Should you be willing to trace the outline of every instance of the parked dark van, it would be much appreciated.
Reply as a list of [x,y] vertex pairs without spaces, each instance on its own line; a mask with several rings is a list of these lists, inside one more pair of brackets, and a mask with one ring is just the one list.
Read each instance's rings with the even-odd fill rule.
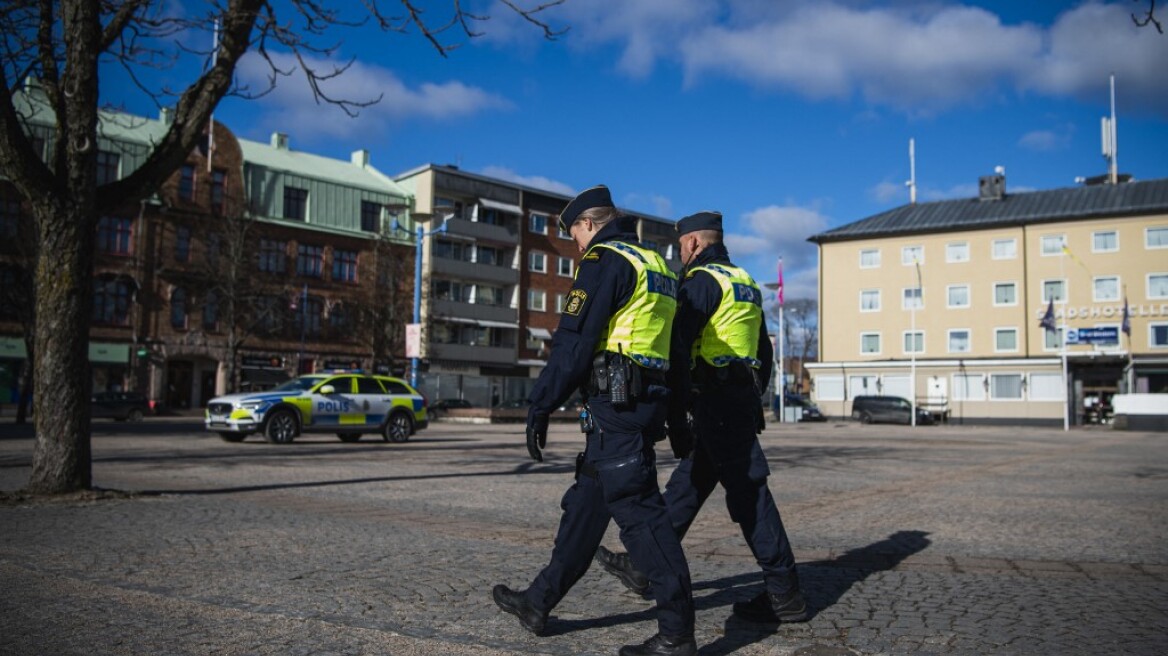
[[[908,400],[900,397],[888,396],[858,396],[853,398],[851,417],[863,423],[888,423],[911,424],[912,406]],[[933,419],[930,413],[917,406],[917,424],[934,424]]]

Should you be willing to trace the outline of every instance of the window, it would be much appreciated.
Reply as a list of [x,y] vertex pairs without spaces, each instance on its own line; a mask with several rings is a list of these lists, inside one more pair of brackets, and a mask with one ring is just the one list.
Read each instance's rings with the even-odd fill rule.
[[176,262],[185,263],[189,261],[190,257],[190,245],[191,233],[189,228],[185,227],[177,227],[176,234],[175,251],[174,255]]
[[844,379],[842,375],[817,375],[813,380],[816,392],[816,398],[821,401],[837,401],[844,400]]
[[362,200],[360,210],[360,225],[362,231],[374,233],[379,233],[381,229],[382,205],[378,203]]
[[298,249],[296,267],[296,275],[318,278],[322,277],[324,260],[323,252],[324,250],[322,246],[306,244],[299,244]]
[[433,284],[433,295],[437,300],[441,300],[463,302],[470,302],[474,286],[456,281],[442,280],[435,280]]
[[1064,243],[1064,235],[1059,234],[1057,235],[1046,235],[1041,237],[1041,252],[1043,256],[1058,255],[1062,254]]
[[22,214],[20,201],[14,190],[6,190],[0,191],[0,237],[13,239],[18,236]]
[[307,190],[294,187],[284,186],[283,209],[283,218],[291,220],[305,221],[307,216],[307,200],[308,194]]
[[385,392],[378,380],[361,376],[363,377],[356,377],[357,389],[357,394],[384,394]]
[[529,254],[529,270],[533,272],[546,273],[546,263],[547,257],[545,253],[534,251]]
[[954,329],[948,331],[948,352],[955,353],[965,353],[970,352],[970,331],[967,329]]
[[529,232],[539,234],[547,234],[548,217],[541,214],[532,213],[529,217]]
[[1031,373],[1029,379],[1029,399],[1033,401],[1064,401],[1064,396],[1062,381],[1062,375],[1058,373]]
[[879,249],[864,249],[860,251],[860,268],[876,268],[880,266],[880,253]]
[[570,231],[563,230],[559,229],[558,222],[557,220],[557,236],[561,239],[569,240],[572,239]]
[[861,312],[876,312],[880,310],[881,303],[880,290],[862,290],[860,294],[860,308]]
[[1057,326],[1057,330],[1050,330],[1042,329],[1044,336],[1044,350],[1057,350],[1061,348],[1062,342],[1063,326]]
[[499,264],[501,259],[499,249],[493,247],[483,246],[478,246],[476,252],[476,261],[481,264],[494,266]]
[[282,274],[286,272],[287,267],[286,242],[266,239],[261,239],[260,243],[259,262],[259,270],[264,272]]
[[97,243],[97,248],[99,252],[118,255],[130,255],[132,239],[132,219],[115,217],[102,217],[98,222]]
[[1009,282],[1003,283],[994,283],[994,305],[999,306],[1012,306],[1017,304],[1016,283]]
[[557,294],[555,297],[555,305],[554,310],[556,314],[562,314],[565,301],[565,294]]
[[460,242],[453,242],[440,239],[433,241],[432,252],[435,257],[458,260],[471,261],[473,251],[473,247],[468,244]]
[[211,210],[217,214],[222,214],[224,210],[226,173],[223,169],[217,169],[212,172],[210,190],[210,202]]
[[880,333],[861,333],[861,354],[879,354],[881,350],[880,345]]
[[1164,299],[1168,298],[1168,273],[1150,273],[1147,278],[1147,297],[1150,299]]
[[663,258],[667,260],[672,260],[676,258],[675,251],[676,249],[674,244],[670,243],[662,246],[661,251],[660,251]]
[[1093,233],[1092,242],[1092,248],[1093,252],[1113,252],[1118,251],[1118,236],[1116,231],[1099,231]]
[[947,304],[949,308],[966,308],[970,306],[969,288],[968,285],[952,285],[947,287],[947,296],[948,300]]
[[218,296],[214,290],[207,292],[204,303],[202,313],[202,325],[205,331],[215,331],[218,327]]
[[118,177],[120,158],[118,154],[107,151],[103,151],[99,150],[97,154],[97,185],[104,185],[116,181]]
[[571,258],[563,257],[558,257],[558,275],[568,277],[572,277],[573,273],[573,267],[574,263]]
[[951,263],[969,262],[970,256],[969,246],[968,242],[954,242],[946,244],[946,262]]
[[902,248],[902,264],[905,265],[924,264],[923,246],[907,246]]
[[1120,289],[1119,278],[1116,276],[1100,276],[1093,279],[1093,299],[1095,302],[1112,301],[1120,299]]
[[1052,300],[1057,303],[1062,303],[1065,299],[1065,281],[1061,280],[1047,280],[1043,281],[1043,288],[1042,301],[1044,304],[1048,303]]
[[546,293],[544,290],[528,289],[528,301],[527,306],[529,310],[536,311],[546,311]]
[[180,175],[178,187],[178,194],[180,199],[187,201],[193,201],[195,190],[195,167],[191,164],[183,164],[180,169]]
[[329,309],[327,318],[330,329],[336,334],[340,334],[347,330],[348,326],[348,318],[345,306],[338,302]]
[[994,400],[1022,400],[1022,388],[1023,376],[1020,374],[990,374],[990,397]]
[[903,352],[907,354],[914,353],[924,353],[924,336],[923,331],[907,331],[904,333],[903,348]]
[[953,374],[953,401],[981,401],[985,399],[984,378],[984,374]]
[[1151,323],[1149,326],[1149,344],[1151,348],[1168,348],[1168,323]]
[[358,258],[358,253],[354,251],[342,250],[333,250],[332,280],[336,281],[354,283],[358,282],[357,272]]
[[1016,328],[999,328],[995,330],[995,352],[1016,352],[1018,349],[1018,332]]
[[296,324],[302,335],[310,337],[318,337],[321,333],[321,317],[323,313],[323,301],[318,297],[308,295],[306,299],[301,297],[304,303],[295,317]]
[[996,260],[1007,259],[1015,259],[1017,256],[1017,241],[1013,238],[1008,238],[1004,239],[997,239],[992,242],[992,258]]
[[170,322],[172,327],[177,330],[186,330],[188,317],[187,298],[187,293],[185,288],[177,287],[172,290],[170,301]]
[[919,288],[907,288],[903,290],[902,309],[909,310],[914,309],[920,309],[924,307],[923,304],[922,290]]
[[94,279],[94,299],[93,320],[94,324],[111,325],[127,325],[129,321],[129,312],[131,297],[130,284],[123,278],[113,278],[106,277]]
[[1168,248],[1168,227],[1150,227],[1145,229],[1145,247],[1151,249]]

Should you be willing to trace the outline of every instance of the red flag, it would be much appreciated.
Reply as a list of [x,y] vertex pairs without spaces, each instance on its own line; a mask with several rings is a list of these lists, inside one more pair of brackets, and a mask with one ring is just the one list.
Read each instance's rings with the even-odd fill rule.
[[784,305],[784,289],[782,259],[782,257],[780,257],[778,268],[777,298],[779,305]]

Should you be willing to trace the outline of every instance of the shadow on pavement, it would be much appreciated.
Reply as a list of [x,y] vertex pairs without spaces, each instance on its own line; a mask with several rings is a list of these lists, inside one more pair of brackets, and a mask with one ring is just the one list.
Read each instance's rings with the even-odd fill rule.
[[[912,530],[895,532],[884,539],[866,546],[850,550],[831,560],[811,561],[798,564],[802,589],[813,617],[819,611],[830,607],[837,603],[850,588],[874,573],[891,570],[908,557],[922,551],[931,544],[927,532]],[[724,635],[714,642],[702,647],[698,653],[707,656],[731,654],[744,647],[762,640],[778,631],[779,626],[753,624],[730,615],[724,624]],[[715,589],[714,593],[695,600],[698,610],[729,605],[740,598],[740,593],[747,592],[741,599],[750,598],[762,590],[760,585],[739,586],[758,582],[759,574],[751,573],[695,584],[694,589]]]

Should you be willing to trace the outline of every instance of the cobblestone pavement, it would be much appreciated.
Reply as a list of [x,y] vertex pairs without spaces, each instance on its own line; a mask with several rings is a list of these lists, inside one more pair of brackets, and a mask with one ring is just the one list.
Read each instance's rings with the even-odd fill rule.
[[[354,445],[315,435],[281,447],[257,440],[230,445],[189,422],[155,420],[140,425],[94,424],[94,485],[111,492],[44,501],[11,494],[27,482],[33,442],[26,429],[0,424],[0,429],[0,563],[0,654],[613,654],[620,645],[640,642],[656,631],[652,607],[594,566],[554,612],[545,637],[530,636],[489,600],[492,584],[525,587],[547,560],[580,435],[567,425],[553,425],[545,464],[529,461],[518,427],[436,424],[403,445],[366,438]],[[734,620],[729,607],[761,590],[759,572],[716,492],[684,542],[695,585],[698,640],[702,654],[1168,654],[1168,435],[1136,432],[967,427],[885,427],[831,423],[770,426],[761,438],[772,467],[771,483],[799,561],[804,591],[816,613],[810,622],[767,629]],[[662,482],[675,464],[660,448]],[[605,544],[620,548],[613,526]]]

